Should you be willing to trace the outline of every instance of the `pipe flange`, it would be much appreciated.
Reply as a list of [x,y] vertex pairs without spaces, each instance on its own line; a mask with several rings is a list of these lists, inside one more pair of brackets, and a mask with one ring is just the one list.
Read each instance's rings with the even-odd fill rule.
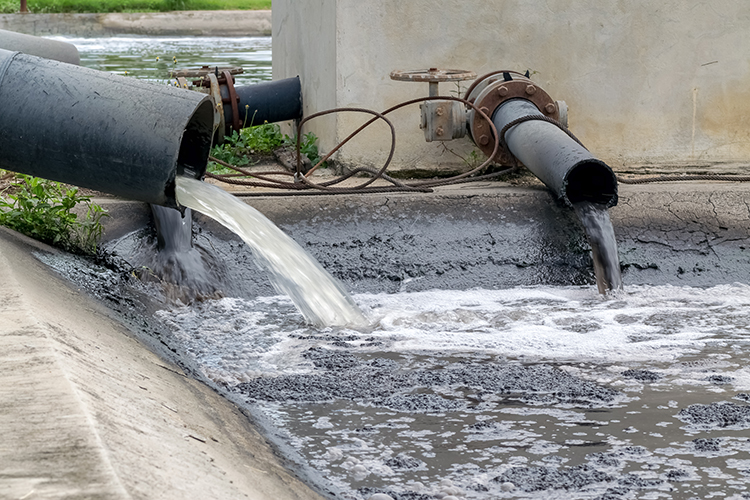
[[228,93],[228,98],[224,102],[230,105],[233,114],[232,125],[232,129],[239,133],[242,127],[240,122],[238,106],[239,100],[234,87],[234,78],[229,70],[225,70],[221,73],[226,81],[226,86]]
[[[511,77],[508,73],[505,79],[493,82],[486,86],[482,92],[478,95],[474,103],[477,108],[481,110],[491,118],[497,108],[505,102],[511,99],[521,98],[529,101],[535,105],[543,115],[558,121],[559,111],[557,103],[540,87],[528,78],[516,76]],[[475,143],[487,157],[494,151],[494,135],[489,124],[475,112],[471,112],[470,125],[471,135]],[[508,165],[513,157],[505,144],[501,141],[501,146],[493,160]]]

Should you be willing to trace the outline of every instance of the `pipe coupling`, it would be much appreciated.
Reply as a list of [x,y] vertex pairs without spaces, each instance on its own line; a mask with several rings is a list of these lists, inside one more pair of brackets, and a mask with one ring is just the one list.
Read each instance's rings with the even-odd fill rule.
[[[504,103],[512,99],[524,99],[533,104],[544,116],[559,121],[565,110],[564,117],[567,122],[567,107],[564,102],[554,100],[540,87],[526,76],[511,71],[500,71],[481,78],[471,89],[466,98],[491,118],[497,109]],[[494,150],[495,137],[488,122],[472,109],[468,112],[469,130],[473,141],[486,156],[490,156]],[[501,146],[493,159],[502,164],[510,164],[513,156],[507,145],[501,141]]]

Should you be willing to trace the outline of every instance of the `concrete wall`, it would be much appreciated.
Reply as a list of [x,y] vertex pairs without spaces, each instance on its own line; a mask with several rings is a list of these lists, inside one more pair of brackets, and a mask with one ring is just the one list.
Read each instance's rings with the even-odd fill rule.
[[[526,0],[424,0],[363,2],[356,0],[319,0],[315,2],[273,1],[274,78],[301,75],[307,114],[336,106],[362,106],[380,111],[406,99],[427,94],[427,85],[390,81],[390,70],[435,67],[472,70],[479,74],[498,69],[531,70],[532,76],[554,99],[566,100],[570,108],[570,128],[593,152],[618,170],[638,169],[650,164],[684,167],[750,162],[750,22],[750,4],[745,0],[665,0],[658,2],[642,0],[549,0],[545,2]],[[435,143],[425,143],[419,127],[419,112],[417,106],[393,115],[398,133],[397,168],[458,166],[462,161]],[[379,128],[341,152],[339,161],[353,164],[378,164],[387,152],[386,127]],[[311,123],[308,129],[319,135],[323,149],[329,149],[365,119],[359,116],[344,113],[331,121]],[[465,139],[446,144],[461,155],[473,148]],[[441,93],[452,91],[456,85],[442,84]]]

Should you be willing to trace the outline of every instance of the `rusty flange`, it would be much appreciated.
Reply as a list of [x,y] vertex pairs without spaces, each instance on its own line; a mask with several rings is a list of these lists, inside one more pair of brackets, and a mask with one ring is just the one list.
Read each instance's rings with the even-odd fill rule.
[[[509,74],[503,79],[490,83],[477,97],[474,103],[476,107],[491,117],[496,109],[503,103],[511,99],[522,98],[531,102],[546,116],[555,120],[559,120],[559,111],[556,102],[542,89],[529,79],[525,77],[514,75],[511,78]],[[494,147],[494,136],[488,123],[476,113],[470,111],[470,129],[473,140],[486,156],[492,155]],[[501,147],[494,159],[502,164],[509,164],[513,156],[501,141]]]
[[223,102],[230,105],[233,114],[232,125],[232,129],[238,132],[242,129],[241,124],[238,107],[239,99],[235,91],[234,84],[234,79],[229,70],[224,70],[222,73],[228,93],[227,97],[223,99]]

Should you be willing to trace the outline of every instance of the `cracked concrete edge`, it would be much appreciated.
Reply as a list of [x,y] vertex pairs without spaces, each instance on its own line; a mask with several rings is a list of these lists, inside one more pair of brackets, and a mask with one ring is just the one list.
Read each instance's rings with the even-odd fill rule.
[[120,35],[125,34],[155,36],[271,36],[271,10],[250,10],[228,11],[186,11],[139,13],[67,14],[0,14],[0,29],[31,35],[40,36],[59,35],[85,37]]
[[[500,288],[516,286],[594,282],[589,253],[581,227],[570,211],[559,205],[542,185],[513,186],[500,182],[479,182],[440,188],[431,194],[404,193],[307,197],[253,197],[244,199],[289,234],[353,292],[388,292],[401,289],[409,276],[409,291],[435,287],[455,289],[470,285]],[[609,211],[617,240],[625,285],[680,285],[704,287],[750,279],[750,183],[690,181],[636,185],[620,185],[620,203]],[[136,227],[147,225],[148,211],[127,203],[109,204],[113,214],[108,223],[106,239],[113,240]],[[198,216],[199,225],[224,241],[238,239],[209,218]]]
[[0,498],[174,499],[308,499],[321,498],[284,469],[263,438],[236,407],[203,384],[185,376],[179,368],[155,356],[112,319],[104,307],[73,288],[33,256],[33,251],[55,251],[5,228],[0,229],[0,429]]

